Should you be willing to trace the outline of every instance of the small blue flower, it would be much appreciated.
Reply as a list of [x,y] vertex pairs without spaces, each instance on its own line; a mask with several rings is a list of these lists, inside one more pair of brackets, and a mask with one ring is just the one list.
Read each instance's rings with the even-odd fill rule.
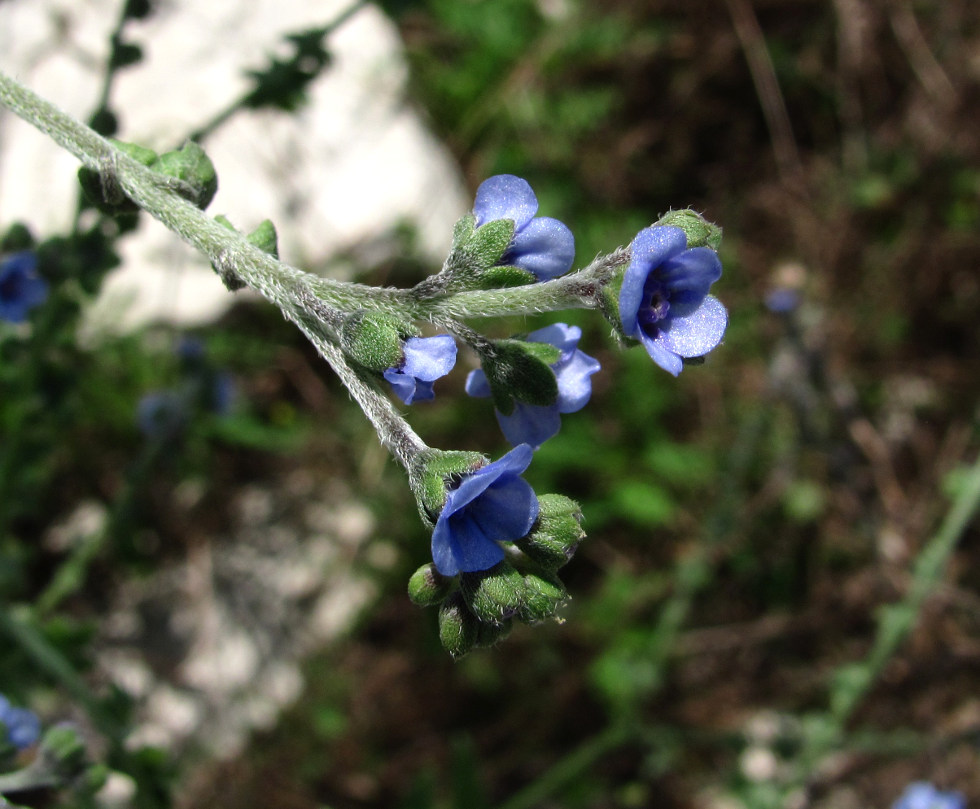
[[624,334],[641,342],[654,361],[675,376],[683,369],[683,358],[701,357],[719,345],[727,325],[727,312],[722,303],[708,293],[711,284],[721,276],[722,268],[716,253],[706,246],[688,249],[685,232],[677,227],[661,226],[642,229],[631,245],[631,262],[625,274],[619,298],[620,318]]
[[445,576],[454,576],[459,573],[487,570],[504,559],[504,550],[498,543],[520,539],[528,534],[538,516],[538,500],[531,486],[520,477],[533,459],[533,451],[529,445],[520,445],[499,459],[462,478],[458,485],[449,492],[432,534],[432,556],[438,571]]
[[138,402],[136,419],[138,428],[147,438],[160,440],[175,438],[185,429],[190,416],[189,405],[186,397],[176,390],[161,390],[148,393]]
[[16,323],[25,321],[29,311],[45,301],[48,294],[48,285],[37,273],[37,264],[36,255],[28,250],[11,255],[0,263],[0,320]]
[[960,792],[943,792],[938,790],[931,784],[927,782],[915,782],[908,785],[903,793],[893,805],[891,809],[966,809],[966,799]]
[[564,274],[571,268],[575,253],[574,236],[566,225],[551,217],[535,217],[539,203],[529,184],[524,180],[513,175],[497,175],[484,181],[477,190],[474,207],[477,226],[499,219],[514,220],[515,230],[511,243],[499,262],[500,266],[516,266],[531,272],[538,281],[548,280]]
[[389,368],[383,372],[383,376],[391,385],[396,395],[406,404],[411,404],[416,401],[426,401],[434,399],[433,381],[449,373],[456,361],[457,347],[451,335],[438,335],[430,338],[409,338],[404,341],[403,347],[404,359],[399,365]]
[[[24,749],[29,747],[37,741],[40,735],[41,725],[39,718],[29,709],[13,707],[5,696],[0,693],[0,724],[6,731],[6,738],[10,745],[17,749]],[[0,736],[0,741],[4,737]]]
[[[551,344],[562,351],[558,361],[550,366],[555,374],[558,386],[558,398],[552,406],[534,405],[515,400],[513,413],[507,415],[495,410],[497,419],[506,438],[512,445],[529,444],[535,449],[559,432],[561,424],[560,415],[578,411],[586,405],[591,395],[591,375],[599,371],[601,366],[597,360],[577,348],[582,333],[580,327],[557,323],[532,332],[525,341]],[[483,369],[470,371],[464,388],[470,396],[485,398],[491,395],[490,386]]]

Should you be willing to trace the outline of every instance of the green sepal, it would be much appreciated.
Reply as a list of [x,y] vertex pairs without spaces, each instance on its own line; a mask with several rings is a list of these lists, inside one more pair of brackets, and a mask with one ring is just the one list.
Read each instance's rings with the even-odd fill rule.
[[403,348],[403,341],[406,337],[417,336],[420,332],[410,321],[382,312],[362,310],[351,314],[346,317],[341,328],[340,341],[344,352],[352,359],[365,368],[380,373],[401,363],[404,357]]
[[408,594],[411,601],[418,606],[425,607],[441,604],[454,588],[456,582],[455,577],[447,577],[440,574],[434,564],[430,562],[417,569],[410,578],[408,585]]
[[492,266],[480,274],[478,288],[483,289],[495,289],[510,288],[527,285],[533,283],[537,280],[533,273],[516,266]]
[[[110,188],[104,182],[99,172],[83,165],[78,171],[78,179],[86,201],[101,212],[112,215],[134,213],[139,210],[137,205],[119,191],[118,199],[106,199],[105,192]],[[136,144],[110,139],[111,143],[124,154],[145,166],[152,166],[158,158],[157,153],[151,149]]]
[[670,211],[665,214],[656,222],[654,226],[671,226],[678,227],[686,233],[688,248],[699,247],[708,247],[716,251],[718,250],[722,239],[722,228],[708,221],[698,213],[690,208],[681,210]]
[[279,258],[278,243],[278,236],[274,223],[269,219],[265,219],[252,231],[246,237],[249,242],[264,252],[278,259]]
[[500,624],[517,614],[524,603],[524,580],[520,573],[504,560],[486,571],[463,573],[460,578],[460,590],[466,604],[474,615],[483,623]]
[[217,190],[218,181],[214,166],[201,147],[195,141],[188,141],[181,149],[162,154],[151,167],[157,173],[174,178],[179,181],[175,189],[181,196],[203,210],[209,205]]
[[488,222],[474,230],[470,238],[461,247],[471,258],[474,266],[482,273],[488,270],[500,261],[513,238],[515,230],[515,224],[513,220],[507,219],[501,219]]
[[485,648],[493,646],[507,638],[513,627],[513,619],[508,619],[498,624],[485,623],[481,622],[478,625],[475,646],[479,648]]
[[416,498],[419,511],[424,523],[430,527],[434,525],[445,504],[449,490],[465,476],[471,474],[490,462],[488,458],[480,453],[471,451],[446,451],[429,448],[421,452],[412,467],[409,474],[410,485]]
[[515,545],[530,559],[548,571],[554,572],[570,560],[577,547],[586,536],[580,525],[582,514],[579,504],[569,498],[559,494],[551,493],[538,496],[539,508],[539,515],[530,535],[515,541]]
[[440,641],[445,649],[454,658],[459,658],[470,652],[477,642],[479,627],[479,623],[477,619],[467,608],[458,593],[449,597],[440,607],[438,619]]
[[567,592],[560,580],[552,574],[541,572],[530,572],[523,577],[524,585],[524,600],[521,608],[517,616],[522,622],[530,624],[553,618],[559,607],[569,598]]
[[623,330],[619,306],[619,298],[628,264],[624,264],[618,268],[606,284],[602,285],[599,301],[601,313],[613,328],[615,336],[623,341],[630,340]]
[[514,339],[506,339],[493,342],[492,346],[483,353],[482,366],[491,390],[495,408],[505,415],[509,415],[513,412],[516,400],[532,405],[549,406],[556,402],[558,394],[557,379],[550,365],[557,362],[562,354],[559,349],[547,343],[535,343]]

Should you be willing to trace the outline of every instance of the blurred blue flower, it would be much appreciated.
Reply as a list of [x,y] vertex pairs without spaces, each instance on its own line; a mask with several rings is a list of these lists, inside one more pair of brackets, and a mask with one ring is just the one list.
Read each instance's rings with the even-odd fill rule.
[[[6,738],[10,745],[17,749],[24,749],[34,744],[40,736],[41,724],[38,716],[28,709],[13,707],[5,696],[0,693],[0,724],[6,731]],[[0,736],[0,741],[4,737]]]
[[643,229],[631,244],[631,262],[625,274],[619,298],[620,317],[624,335],[640,341],[655,363],[676,376],[683,368],[683,358],[701,357],[719,345],[727,325],[727,312],[722,303],[708,293],[711,284],[721,276],[722,268],[716,253],[708,247],[687,248],[685,231],[675,227],[660,226]]
[[572,267],[575,251],[574,236],[566,225],[551,217],[535,217],[539,203],[529,184],[524,180],[513,175],[496,175],[485,180],[477,190],[474,207],[477,226],[499,219],[509,219],[515,222],[515,231],[511,243],[499,262],[501,266],[518,266],[530,272],[540,281],[551,279],[566,273]]
[[938,790],[931,784],[927,782],[915,782],[908,785],[905,790],[892,806],[892,809],[966,809],[966,799],[960,792],[943,792]]
[[[560,415],[578,411],[586,405],[591,395],[591,375],[600,370],[600,362],[576,348],[582,333],[580,327],[557,323],[532,332],[525,341],[551,344],[562,351],[558,361],[550,366],[556,375],[559,396],[553,405],[533,405],[515,400],[513,413],[507,415],[495,410],[497,419],[506,438],[512,445],[529,444],[535,449],[559,432],[561,424]],[[465,389],[470,396],[482,398],[492,396],[487,376],[481,368],[468,374]]]
[[143,396],[137,406],[137,426],[144,436],[151,439],[172,439],[182,432],[190,416],[187,398],[174,390],[161,390],[151,392]]
[[529,445],[520,445],[499,459],[462,478],[458,485],[449,492],[432,534],[432,556],[438,571],[445,576],[453,576],[461,572],[474,572],[489,569],[504,559],[504,552],[499,542],[510,542],[528,535],[538,515],[538,500],[531,486],[520,477],[533,458],[533,451]]
[[10,255],[0,262],[0,320],[17,323],[25,321],[29,311],[46,300],[48,293],[48,285],[37,273],[37,264],[36,255],[28,250]]
[[400,364],[384,371],[383,376],[392,386],[395,393],[404,403],[409,405],[416,401],[426,401],[434,399],[433,381],[449,373],[456,361],[457,348],[454,339],[449,335],[438,335],[433,337],[423,338],[412,337],[405,340],[403,346],[404,359]]

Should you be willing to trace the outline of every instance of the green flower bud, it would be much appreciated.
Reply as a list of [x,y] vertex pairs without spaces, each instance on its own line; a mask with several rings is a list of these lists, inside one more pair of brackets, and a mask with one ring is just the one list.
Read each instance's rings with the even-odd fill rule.
[[[138,212],[138,206],[126,197],[116,184],[114,178],[105,178],[97,171],[84,166],[78,170],[78,179],[84,196],[87,202],[102,212],[113,215]],[[153,150],[131,143],[110,139],[113,144],[123,153],[145,166],[150,166],[159,158]]]
[[274,223],[269,219],[264,220],[251,232],[246,237],[249,242],[264,252],[276,258],[279,257],[277,232]]
[[174,178],[179,181],[176,187],[177,193],[203,210],[208,206],[216,193],[218,182],[214,165],[199,145],[193,141],[189,141],[179,150],[168,152],[160,156],[152,166],[155,171],[163,175]]
[[524,576],[525,591],[523,604],[517,616],[521,621],[529,624],[545,620],[554,616],[557,610],[568,598],[567,592],[558,578],[553,574],[543,573],[529,573]]
[[400,363],[404,357],[402,345],[404,339],[409,336],[417,336],[420,332],[410,322],[382,312],[366,311],[358,311],[346,317],[341,330],[341,344],[345,353],[357,363],[368,369],[379,373]]
[[485,648],[490,647],[505,639],[510,633],[513,627],[513,621],[509,619],[499,624],[483,623],[479,623],[478,628],[475,646],[479,648]]
[[531,534],[515,541],[515,545],[527,556],[546,570],[555,571],[568,562],[578,545],[586,536],[580,525],[582,514],[579,504],[563,495],[551,493],[538,496],[539,516]]
[[444,451],[430,448],[420,453],[409,475],[410,485],[415,495],[422,520],[428,527],[433,527],[446,501],[449,487],[463,477],[474,472],[489,463],[489,458],[477,452],[463,451]]
[[474,615],[483,623],[501,624],[519,611],[524,601],[524,579],[508,562],[501,562],[488,570],[471,573],[463,573],[460,578],[460,586],[465,602]]
[[440,608],[438,617],[440,641],[445,649],[454,658],[460,658],[469,652],[475,645],[477,640],[479,623],[475,616],[468,610],[460,597],[456,594],[445,601]]
[[410,579],[408,585],[408,592],[410,600],[419,607],[433,606],[442,603],[452,590],[455,584],[455,579],[451,577],[445,577],[440,574],[433,563],[429,563],[417,569]]
[[32,249],[35,244],[34,238],[29,228],[23,222],[14,222],[0,238],[0,252],[6,253],[8,252],[12,253]]
[[561,354],[559,349],[547,343],[527,342],[515,339],[493,341],[492,346],[486,350],[482,357],[482,367],[489,383],[496,409],[505,415],[510,415],[514,409],[514,399],[532,405],[550,406],[557,401],[558,386],[555,374],[550,365],[559,361]]
[[717,251],[722,239],[722,228],[706,220],[696,211],[689,209],[670,211],[661,217],[654,225],[659,226],[671,226],[678,227],[686,233],[688,248],[707,246]]
[[77,727],[66,723],[57,725],[47,730],[41,740],[39,756],[45,768],[56,776],[61,783],[69,783],[85,772],[88,764],[85,746]]

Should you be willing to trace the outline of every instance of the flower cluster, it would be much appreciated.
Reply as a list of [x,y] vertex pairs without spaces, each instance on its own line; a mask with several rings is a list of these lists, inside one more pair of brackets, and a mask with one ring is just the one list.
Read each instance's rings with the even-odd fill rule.
[[41,725],[39,718],[30,709],[14,707],[4,695],[0,693],[0,747],[5,743],[18,750],[26,749],[36,743],[40,735]]
[[[343,352],[363,375],[388,384],[402,404],[434,399],[434,383],[455,367],[458,339],[476,353],[481,365],[466,376],[465,392],[472,397],[491,399],[500,431],[515,449],[493,462],[480,454],[412,450],[406,463],[423,520],[431,529],[432,562],[419,569],[410,584],[411,599],[420,605],[439,605],[441,641],[454,656],[497,641],[515,620],[531,623],[551,617],[567,596],[557,574],[583,538],[578,504],[558,494],[537,495],[523,477],[539,447],[561,430],[561,416],[582,410],[592,397],[592,377],[601,370],[599,361],[578,348],[584,334],[579,326],[557,323],[506,339],[488,339],[447,315],[430,320],[450,332],[424,338],[411,318],[395,312],[369,308],[335,316]],[[469,295],[478,307],[482,291],[513,290],[515,301],[539,288],[564,303],[600,309],[624,341],[641,343],[655,363],[676,376],[685,363],[704,356],[720,343],[728,321],[725,307],[708,292],[722,272],[716,251],[721,232],[692,211],[670,212],[661,222],[640,232],[629,247],[600,270],[571,271],[576,245],[571,231],[557,219],[537,216],[539,202],[527,181],[508,174],[487,179],[477,190],[473,211],[456,224],[452,248],[443,269],[411,290],[414,317],[460,293]],[[415,446],[412,438],[388,446]]]
[[45,301],[48,294],[48,286],[46,281],[38,275],[36,253],[29,251],[22,251],[11,255],[0,261],[0,320],[16,323],[25,322],[30,311]]

